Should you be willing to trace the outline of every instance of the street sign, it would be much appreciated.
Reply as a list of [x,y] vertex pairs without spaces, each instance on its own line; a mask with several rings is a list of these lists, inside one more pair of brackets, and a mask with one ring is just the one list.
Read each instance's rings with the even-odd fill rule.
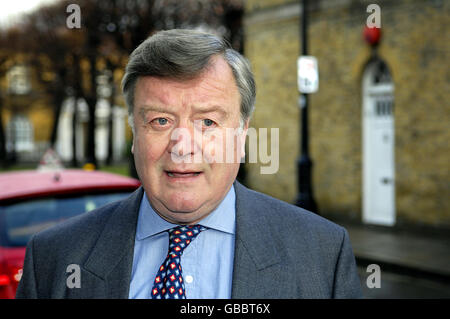
[[298,88],[301,94],[302,93],[308,94],[318,92],[319,83],[318,64],[317,59],[313,56],[300,56],[297,61],[298,83]]
[[64,168],[64,167],[60,158],[58,154],[51,148],[50,148],[45,151],[45,152],[41,159],[37,169],[40,171],[45,171],[60,170]]

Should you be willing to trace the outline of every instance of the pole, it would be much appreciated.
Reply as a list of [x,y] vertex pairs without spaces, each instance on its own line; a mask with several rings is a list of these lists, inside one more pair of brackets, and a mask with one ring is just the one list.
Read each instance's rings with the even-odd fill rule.
[[[301,144],[300,146],[301,154],[297,161],[298,180],[299,192],[296,201],[296,205],[315,213],[319,212],[313,196],[311,174],[313,164],[309,154],[309,139],[308,116],[308,104],[309,100],[308,94],[302,93],[299,98],[299,106],[301,110],[301,120],[300,118],[301,126]],[[307,36],[308,18],[308,0],[300,0],[302,8],[301,27],[300,31],[302,44],[301,53],[303,55],[308,55],[308,40]]]

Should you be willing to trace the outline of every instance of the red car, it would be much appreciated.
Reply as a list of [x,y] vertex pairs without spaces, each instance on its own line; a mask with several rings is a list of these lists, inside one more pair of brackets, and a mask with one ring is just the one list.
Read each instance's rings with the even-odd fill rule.
[[62,170],[49,172],[33,171],[21,171],[4,173],[0,173],[0,299],[14,298],[17,287],[21,277],[26,245],[31,236],[37,232],[77,215],[91,210],[113,201],[119,200],[127,196],[140,186],[140,182],[135,179],[114,174],[97,171],[71,170]]

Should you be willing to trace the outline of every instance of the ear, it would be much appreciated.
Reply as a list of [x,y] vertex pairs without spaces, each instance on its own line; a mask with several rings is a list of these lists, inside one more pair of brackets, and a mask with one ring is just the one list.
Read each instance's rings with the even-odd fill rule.
[[135,130],[134,117],[132,113],[128,115],[128,123],[132,131],[132,142],[131,153],[134,154],[134,149],[135,135]]
[[248,130],[250,119],[247,119],[245,122],[240,138],[241,152],[240,157],[243,158],[245,157],[245,146],[246,138]]

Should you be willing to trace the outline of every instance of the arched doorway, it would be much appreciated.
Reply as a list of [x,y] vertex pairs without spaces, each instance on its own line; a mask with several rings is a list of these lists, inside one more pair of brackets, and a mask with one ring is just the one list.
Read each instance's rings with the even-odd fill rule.
[[394,89],[391,74],[386,64],[381,59],[374,59],[367,64],[364,71],[362,84],[363,108],[362,116],[363,126],[363,215],[363,223],[391,226],[395,224],[396,217],[395,206],[395,156],[394,151],[395,147],[394,120],[394,101],[393,97]]

